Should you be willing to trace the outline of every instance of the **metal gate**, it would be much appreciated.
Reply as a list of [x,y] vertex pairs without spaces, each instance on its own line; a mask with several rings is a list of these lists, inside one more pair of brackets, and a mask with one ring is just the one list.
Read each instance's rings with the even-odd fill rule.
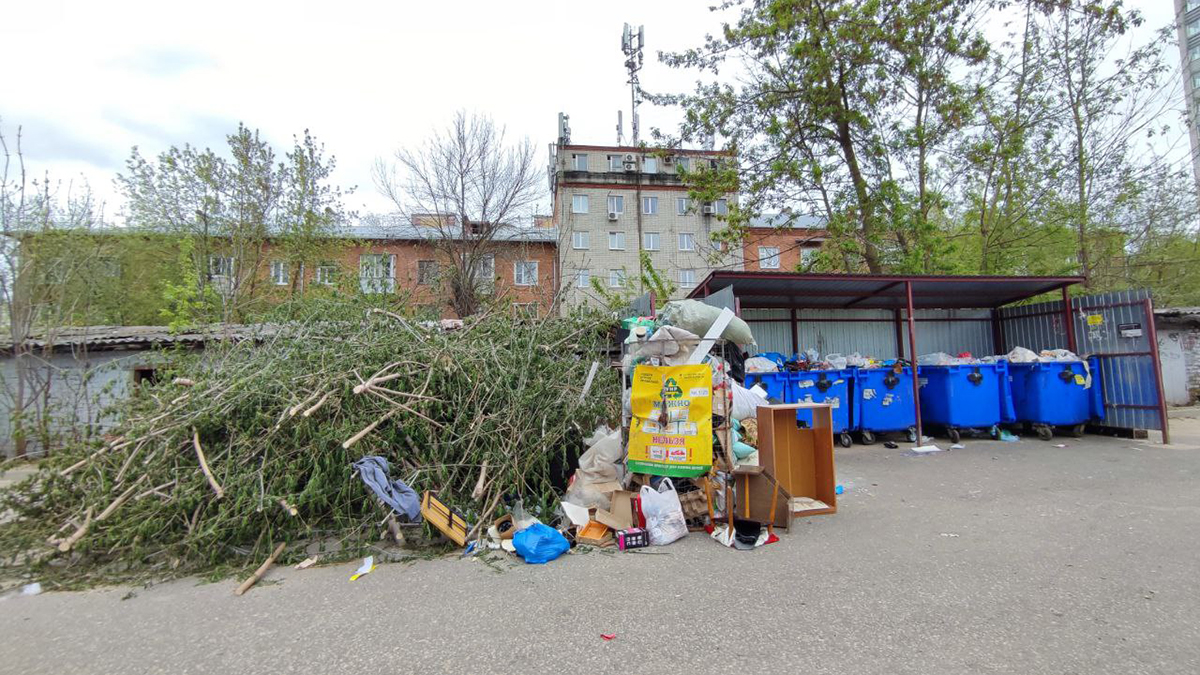
[[1083,356],[1098,356],[1105,403],[1105,426],[1129,429],[1154,429],[1163,431],[1163,443],[1169,443],[1169,433],[1152,303],[1148,290],[1133,290],[1073,298],[1070,306],[1072,321],[1065,321],[1062,302],[1058,301],[1004,308],[998,312],[1000,352],[1005,353],[1018,346],[1034,350],[1067,348]]

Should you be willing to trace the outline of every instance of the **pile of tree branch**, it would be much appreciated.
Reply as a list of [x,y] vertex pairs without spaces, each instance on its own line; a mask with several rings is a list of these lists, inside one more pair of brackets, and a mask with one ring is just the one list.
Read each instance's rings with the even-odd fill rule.
[[302,543],[334,540],[348,550],[378,540],[385,509],[352,471],[352,461],[374,453],[388,458],[393,473],[418,491],[430,489],[476,524],[501,514],[506,496],[521,497],[528,508],[555,504],[564,477],[574,468],[583,435],[616,413],[617,382],[596,376],[588,396],[581,396],[593,361],[605,359],[609,325],[596,317],[537,320],[485,317],[453,332],[419,326],[382,311],[351,321],[316,319],[298,322],[267,340],[214,347],[199,355],[180,355],[165,383],[139,391],[115,410],[117,423],[106,436],[53,455],[38,474],[4,494],[0,510],[11,509],[10,519],[0,527],[0,547],[9,571],[46,577],[112,580],[150,573],[165,576],[258,564],[280,541],[291,544],[281,560],[304,556]]

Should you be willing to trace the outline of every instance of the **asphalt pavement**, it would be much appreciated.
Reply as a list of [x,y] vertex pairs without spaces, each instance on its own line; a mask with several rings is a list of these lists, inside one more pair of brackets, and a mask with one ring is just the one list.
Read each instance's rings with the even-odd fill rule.
[[1173,446],[1111,438],[1023,440],[1019,444],[967,439],[965,449],[918,457],[877,445],[837,451],[837,481],[846,487],[836,515],[801,519],[779,542],[748,553],[725,549],[700,534],[642,553],[595,552],[569,555],[543,566],[450,558],[384,565],[355,583],[348,580],[356,565],[274,570],[243,598],[232,595],[236,579],[211,584],[187,579],[139,589],[124,588],[0,598],[0,673],[545,673],[578,672],[696,673],[761,672],[828,673],[1200,673],[1200,453],[1196,420],[1181,421]]

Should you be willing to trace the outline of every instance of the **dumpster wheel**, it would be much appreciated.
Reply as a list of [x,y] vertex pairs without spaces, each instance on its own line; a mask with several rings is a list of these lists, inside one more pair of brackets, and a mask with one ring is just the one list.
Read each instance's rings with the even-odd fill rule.
[[861,440],[863,444],[872,444],[876,442],[876,437],[874,433],[868,430],[861,430]]
[[1001,431],[998,425],[993,425],[989,431],[989,437],[993,440],[1000,440],[1001,436]]
[[1044,441],[1050,441],[1053,437],[1053,431],[1051,427],[1044,425],[1036,425],[1035,430],[1039,438]]
[[842,432],[839,437],[839,443],[842,447],[847,448],[851,447],[852,443],[852,438],[848,432]]
[[911,443],[917,442],[917,433],[915,427],[909,427],[906,431],[906,440]]
[[1076,424],[1072,429],[1072,435],[1076,438],[1081,438],[1085,435],[1086,425],[1084,424]]
[[955,444],[959,443],[961,439],[961,435],[958,429],[950,428],[947,433],[950,441]]

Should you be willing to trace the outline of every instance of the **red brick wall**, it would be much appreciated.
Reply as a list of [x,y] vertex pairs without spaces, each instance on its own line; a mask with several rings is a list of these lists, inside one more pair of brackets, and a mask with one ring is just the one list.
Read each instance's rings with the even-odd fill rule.
[[780,252],[780,263],[778,268],[764,270],[787,272],[796,271],[801,261],[801,252],[805,249],[818,249],[826,236],[822,230],[796,229],[781,231],[771,228],[750,228],[743,241],[744,269],[748,271],[762,271],[760,264],[759,247],[777,247]]

